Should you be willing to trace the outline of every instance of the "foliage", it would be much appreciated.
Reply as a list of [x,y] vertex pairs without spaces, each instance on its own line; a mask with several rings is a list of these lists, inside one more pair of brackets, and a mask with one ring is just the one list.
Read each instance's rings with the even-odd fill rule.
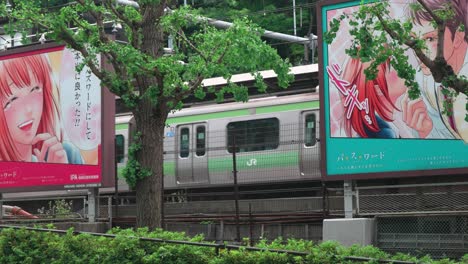
[[50,216],[56,218],[68,218],[74,216],[73,213],[72,206],[73,208],[73,201],[67,201],[64,199],[58,199],[60,200],[49,201],[48,203],[48,207],[42,207],[38,209],[38,213],[46,216]]
[[141,150],[141,141],[140,143],[141,132],[135,133],[134,138],[128,149],[128,161],[126,166],[123,170],[123,176],[130,188],[135,188],[137,181],[142,179],[151,175],[151,173],[147,168],[142,168],[140,162],[136,159],[137,155]]
[[[233,21],[239,18],[246,17],[251,20],[256,24],[268,30],[293,35],[293,14],[292,3],[289,1],[276,1],[272,0],[256,1],[238,0],[240,1],[219,1],[203,0],[194,2],[194,7],[202,14],[208,17],[222,20]],[[309,16],[316,11],[311,6],[311,0],[296,0],[296,17],[297,36],[303,37],[310,34],[315,21]],[[281,41],[269,39],[264,39],[274,47],[283,58],[287,58],[295,65],[303,63],[304,46],[291,43],[284,43]]]
[[[329,241],[319,244],[315,244],[309,241],[289,239],[285,241],[277,239],[269,243],[265,240],[260,241],[256,247],[264,249],[264,251],[250,251],[245,248],[238,250],[220,250],[218,256],[213,248],[190,245],[180,245],[169,243],[147,241],[138,238],[158,240],[184,241],[210,243],[203,241],[203,237],[199,236],[192,238],[187,237],[184,233],[168,232],[161,229],[157,229],[151,232],[146,228],[134,230],[126,229],[112,229],[107,233],[116,235],[116,238],[100,237],[83,234],[74,234],[72,229],[68,230],[66,234],[60,235],[50,232],[40,232],[23,229],[11,229],[7,228],[0,231],[0,263],[143,263],[154,263],[177,264],[187,263],[200,264],[293,264],[306,264],[363,263],[358,261],[354,262],[345,258],[348,256],[373,258],[369,263],[378,263],[378,260],[400,260],[432,264],[454,264],[459,262],[450,259],[432,260],[427,256],[419,259],[409,255],[401,254],[391,255],[371,246],[360,247],[356,245],[348,248],[344,247],[333,241]],[[310,253],[306,256],[297,256],[290,254],[269,252],[268,249],[278,249]],[[459,263],[466,263],[467,256],[464,256]]]

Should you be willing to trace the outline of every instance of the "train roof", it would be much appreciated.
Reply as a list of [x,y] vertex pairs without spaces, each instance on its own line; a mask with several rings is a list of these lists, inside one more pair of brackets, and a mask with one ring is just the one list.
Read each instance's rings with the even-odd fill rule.
[[[255,108],[264,107],[284,105],[302,103],[312,102],[316,102],[319,100],[319,96],[318,91],[314,93],[309,93],[293,95],[283,96],[277,96],[261,97],[252,99],[245,103],[241,102],[236,102],[217,104],[209,104],[193,106],[189,108],[185,108],[170,114],[168,119],[179,117],[187,116],[191,116],[221,112]],[[128,123],[132,117],[132,115],[123,115],[116,117],[116,123],[119,124],[124,123]]]
[[[309,64],[305,65],[295,66],[290,68],[290,73],[296,76],[298,75],[312,73],[318,73],[318,64]],[[248,81],[255,81],[254,75],[253,77],[251,73],[243,73],[241,74],[236,74],[231,77],[231,81],[235,83],[247,82]],[[216,86],[223,85],[227,84],[227,80],[222,77],[211,78],[205,79],[202,83],[203,86]],[[260,73],[264,79],[275,78],[277,77],[276,73],[272,70],[267,70],[263,71],[260,71]]]
[[[266,94],[255,94],[249,97],[249,101],[245,103],[238,102],[234,102],[227,100],[221,104],[214,101],[190,102],[185,104],[185,108],[170,114],[168,118],[187,116],[220,112],[252,108],[298,103],[307,102],[318,101],[318,82],[316,82],[318,74],[318,64],[303,65],[291,67],[290,72],[295,75],[295,80],[288,89],[274,92]],[[231,81],[235,83],[241,83],[247,86],[253,85],[255,80],[251,73],[243,73],[241,74],[236,74],[231,77]],[[227,84],[227,80],[222,77],[204,79],[203,85],[208,86],[222,86]],[[276,81],[277,74],[272,70],[259,71],[265,80]],[[130,113],[117,115],[115,124],[128,123],[132,116]]]

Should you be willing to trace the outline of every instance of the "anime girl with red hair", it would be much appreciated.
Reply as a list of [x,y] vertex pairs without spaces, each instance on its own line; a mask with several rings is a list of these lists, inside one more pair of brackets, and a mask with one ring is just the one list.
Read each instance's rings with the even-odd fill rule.
[[0,113],[0,161],[15,161],[82,164],[83,160],[79,150],[71,144],[62,141],[62,134],[60,126],[60,118],[59,107],[54,95],[54,83],[51,77],[52,71],[45,54],[39,54],[0,61],[0,98],[2,103]]
[[[366,138],[370,137],[387,138],[392,138],[396,137],[393,131],[387,126],[386,121],[389,122],[393,121],[392,113],[396,106],[391,102],[388,91],[388,87],[385,74],[389,66],[388,62],[382,64],[378,66],[378,72],[377,77],[373,80],[367,80],[364,71],[367,65],[363,64],[360,60],[351,58],[346,65],[343,78],[349,82],[349,87],[355,86],[358,92],[357,97],[360,102],[367,100],[368,111],[364,111],[357,109],[352,110],[350,119],[346,119],[344,125],[345,131],[348,136],[352,136],[352,131],[356,132],[361,137]],[[345,106],[346,110],[349,106]]]
[[[367,80],[364,70],[369,67],[370,63],[364,63],[357,59],[350,58],[347,63],[344,70],[343,77],[348,83],[349,88],[355,87],[357,94],[357,100],[360,102],[366,102],[366,111],[355,108],[351,109],[349,116],[345,117],[343,125],[345,133],[347,137],[378,138],[390,138],[413,137],[409,131],[408,124],[412,124],[414,129],[433,125],[427,114],[423,100],[408,100],[406,93],[407,89],[402,79],[398,77],[396,71],[390,67],[390,60],[388,60],[377,67],[377,77],[373,80]],[[348,112],[349,105],[344,105],[344,112]],[[424,137],[425,135],[421,134],[417,137]],[[411,117],[408,112],[412,112]]]

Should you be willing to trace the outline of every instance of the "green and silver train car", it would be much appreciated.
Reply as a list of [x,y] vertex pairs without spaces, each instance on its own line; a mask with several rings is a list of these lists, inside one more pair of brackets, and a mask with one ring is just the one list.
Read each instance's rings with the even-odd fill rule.
[[[318,92],[284,96],[276,96],[253,99],[246,103],[230,103],[195,106],[181,110],[169,116],[165,130],[164,157],[165,189],[172,189],[196,187],[207,187],[233,184],[233,163],[235,155],[238,184],[260,184],[309,180],[320,180],[319,163],[319,109]],[[116,117],[116,132],[117,154],[119,171],[125,165],[128,147],[130,115]]]

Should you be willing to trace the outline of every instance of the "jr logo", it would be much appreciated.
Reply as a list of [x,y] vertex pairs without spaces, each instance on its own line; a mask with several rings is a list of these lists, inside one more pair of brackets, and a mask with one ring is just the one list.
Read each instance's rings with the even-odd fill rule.
[[256,166],[257,164],[257,160],[253,158],[254,159],[249,159],[251,160],[247,161],[246,165],[250,167],[251,166]]

